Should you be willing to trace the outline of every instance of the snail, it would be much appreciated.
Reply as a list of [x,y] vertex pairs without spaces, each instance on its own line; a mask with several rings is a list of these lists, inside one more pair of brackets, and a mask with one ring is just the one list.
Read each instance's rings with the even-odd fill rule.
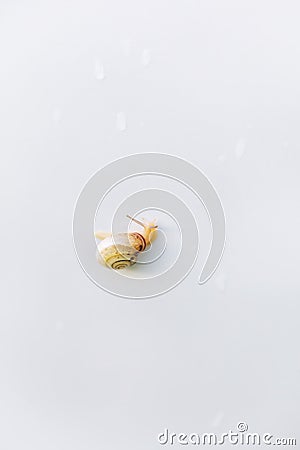
[[103,263],[103,262],[109,267],[115,270],[119,270],[131,266],[136,263],[137,259],[139,253],[144,251],[150,243],[150,238],[154,238],[153,232],[158,228],[154,221],[150,222],[140,221],[127,215],[129,219],[143,227],[143,232],[139,233],[140,232],[118,233],[113,235],[110,233],[101,232],[101,231],[95,233],[95,237],[102,241],[97,245],[97,258],[98,262]]

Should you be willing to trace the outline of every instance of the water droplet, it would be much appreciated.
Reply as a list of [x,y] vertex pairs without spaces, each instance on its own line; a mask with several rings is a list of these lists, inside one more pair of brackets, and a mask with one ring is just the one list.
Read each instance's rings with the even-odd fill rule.
[[150,64],[151,60],[151,51],[148,49],[144,49],[142,53],[141,60],[143,66],[148,66]]
[[246,144],[246,139],[244,138],[240,138],[237,143],[236,145],[235,152],[236,156],[238,159],[242,158],[245,152]]
[[53,109],[52,115],[53,121],[56,123],[60,122],[62,115],[61,110],[57,107]]
[[95,76],[96,79],[101,81],[104,80],[105,76],[104,68],[103,64],[101,64],[99,60],[95,60],[94,72]]
[[212,426],[214,427],[218,427],[221,423],[224,417],[224,413],[223,411],[219,411],[216,415],[212,422]]
[[124,113],[125,112],[119,112],[117,113],[116,122],[116,126],[119,131],[125,131],[126,129],[126,117]]
[[225,162],[227,158],[226,155],[223,154],[218,156],[218,161],[221,163]]

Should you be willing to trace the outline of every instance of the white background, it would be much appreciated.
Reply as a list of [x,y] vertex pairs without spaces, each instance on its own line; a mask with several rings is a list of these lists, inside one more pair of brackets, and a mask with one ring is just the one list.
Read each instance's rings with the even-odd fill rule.
[[[1,354],[0,447],[5,450],[152,450],[159,447],[156,436],[166,427],[175,432],[226,432],[242,420],[248,423],[250,431],[299,438],[299,238],[299,100],[300,52],[299,3],[295,1],[247,0],[147,1],[58,1],[1,1],[0,31],[1,254],[0,350]],[[174,291],[150,301],[123,300],[102,292],[85,276],[76,259],[72,241],[72,216],[76,198],[87,179],[101,166],[120,156],[144,151],[165,152],[184,157],[204,171],[219,192],[227,218],[227,248],[216,275],[204,286],[194,284],[206,255],[201,253],[196,269]]]

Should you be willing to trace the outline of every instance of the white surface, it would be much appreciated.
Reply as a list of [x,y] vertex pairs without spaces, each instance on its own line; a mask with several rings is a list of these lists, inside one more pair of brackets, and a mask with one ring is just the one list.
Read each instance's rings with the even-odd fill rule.
[[[69,2],[61,1],[2,2],[0,25],[1,68],[0,77],[1,102],[0,107],[1,131],[1,309],[0,313],[1,355],[0,447],[6,450],[158,449],[157,436],[166,427],[175,432],[226,432],[244,419],[252,432],[269,432],[279,437],[298,437],[299,397],[299,175],[299,4],[295,1],[284,2],[250,0],[166,2],[156,1]],[[210,178],[222,198],[227,218],[227,247],[219,270],[205,286],[194,286],[204,258],[206,241],[196,268],[177,289],[155,300],[137,302],[113,297],[94,286],[83,273],[75,257],[71,232],[72,213],[77,196],[90,174],[114,158],[141,151],[169,152],[194,162]],[[210,231],[204,215],[200,224],[203,237]]]

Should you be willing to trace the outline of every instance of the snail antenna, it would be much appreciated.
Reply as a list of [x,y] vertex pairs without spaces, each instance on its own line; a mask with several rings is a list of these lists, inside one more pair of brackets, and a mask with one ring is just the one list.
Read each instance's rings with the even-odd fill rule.
[[145,228],[145,224],[142,222],[134,218],[127,214],[126,217],[138,224]]
[[136,219],[127,214],[126,217],[138,224],[142,226],[143,228],[148,229],[148,228],[151,229],[156,229],[159,227],[156,225],[152,224],[152,223],[148,225],[147,223],[143,223],[143,222]]

